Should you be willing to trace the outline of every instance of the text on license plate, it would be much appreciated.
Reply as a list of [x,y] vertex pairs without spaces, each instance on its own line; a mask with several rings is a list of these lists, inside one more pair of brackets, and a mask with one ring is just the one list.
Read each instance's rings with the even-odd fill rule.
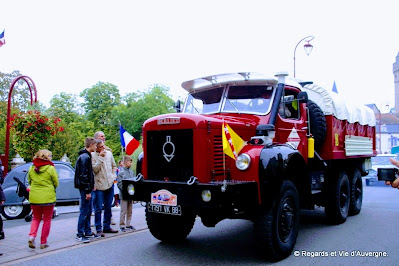
[[171,206],[155,204],[147,203],[147,210],[151,212],[167,214],[176,215],[181,215],[181,207],[180,205],[176,206]]

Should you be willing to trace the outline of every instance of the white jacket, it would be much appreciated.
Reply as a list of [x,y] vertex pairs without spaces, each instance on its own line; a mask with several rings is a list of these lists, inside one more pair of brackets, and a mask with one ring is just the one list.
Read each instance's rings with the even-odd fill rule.
[[104,191],[112,187],[113,183],[116,178],[116,170],[117,168],[112,152],[108,151],[104,151],[107,153],[104,157],[100,156],[98,152],[91,152],[92,158],[92,163],[94,175],[94,188],[99,190]]

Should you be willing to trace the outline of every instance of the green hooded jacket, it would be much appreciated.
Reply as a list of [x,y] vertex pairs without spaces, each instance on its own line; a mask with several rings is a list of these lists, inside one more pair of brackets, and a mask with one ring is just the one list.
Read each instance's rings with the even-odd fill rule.
[[54,166],[50,165],[44,165],[39,168],[39,173],[35,172],[35,167],[36,166],[32,165],[29,170],[28,175],[28,181],[31,187],[30,189],[29,202],[32,204],[47,205],[56,203],[56,189],[59,184],[58,175]]

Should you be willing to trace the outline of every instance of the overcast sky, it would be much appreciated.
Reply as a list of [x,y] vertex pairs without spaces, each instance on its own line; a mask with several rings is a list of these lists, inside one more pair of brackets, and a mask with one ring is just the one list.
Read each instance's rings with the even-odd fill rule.
[[100,81],[114,83],[123,95],[129,92],[146,89],[153,84],[162,84],[170,87],[173,99],[187,95],[180,85],[183,81],[213,74],[243,71],[250,71],[271,74],[284,70],[293,75],[293,59],[295,46],[303,38],[309,35],[314,36],[312,53],[308,56],[304,52],[302,41],[296,52],[296,78],[314,81],[330,90],[335,80],[339,94],[361,104],[373,103],[382,108],[388,103],[393,107],[394,87],[392,66],[399,51],[399,1],[336,1],[231,1],[204,0],[200,1],[179,0],[145,1],[39,1],[0,0],[0,33],[4,28],[6,44],[0,48],[0,71],[8,73],[17,70],[33,79],[37,87],[39,100],[47,106],[52,96],[64,92],[77,94]]

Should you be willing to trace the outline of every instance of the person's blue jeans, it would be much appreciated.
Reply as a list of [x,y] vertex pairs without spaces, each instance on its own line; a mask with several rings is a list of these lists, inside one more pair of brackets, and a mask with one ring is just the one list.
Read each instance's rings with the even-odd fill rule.
[[[113,184],[110,188],[104,191],[98,190],[93,191],[93,204],[95,216],[95,224],[96,230],[97,232],[102,231],[102,226],[104,230],[106,230],[111,229],[110,224],[111,226],[111,221],[112,213],[111,209],[112,207],[112,203],[114,196],[114,186]],[[104,212],[103,227],[101,223],[101,218],[102,210],[104,207]]]
[[80,237],[86,235],[90,235],[92,232],[90,226],[90,219],[92,210],[91,205],[92,207],[92,202],[91,204],[92,199],[86,200],[86,193],[84,190],[80,190],[80,213],[78,221],[77,232],[77,236]]

